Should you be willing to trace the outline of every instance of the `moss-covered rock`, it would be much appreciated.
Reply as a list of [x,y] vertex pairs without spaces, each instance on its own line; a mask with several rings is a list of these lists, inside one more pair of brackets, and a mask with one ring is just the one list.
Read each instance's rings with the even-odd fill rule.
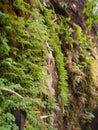
[[[85,2],[78,4],[81,6],[81,10],[76,3],[71,3],[67,1],[64,5],[64,1],[48,0],[49,1],[37,0],[33,0],[27,1],[21,0],[9,1],[11,0],[0,1],[0,68],[0,99],[1,103],[0,112],[0,129],[17,130],[18,128],[15,122],[15,115],[14,113],[18,110],[27,112],[27,117],[25,126],[25,130],[65,130],[65,129],[69,130],[90,129],[90,124],[92,119],[91,115],[93,109],[96,105],[97,96],[93,96],[97,91],[97,74],[96,70],[98,69],[96,65],[97,63],[95,51],[94,51],[96,43],[94,43],[94,36],[91,37],[90,29],[92,24],[91,22],[86,23],[86,20],[93,16],[84,15],[83,10]],[[76,20],[75,18],[76,14],[78,14]],[[64,6],[66,5],[66,8],[62,7]],[[82,19],[79,21],[80,17]],[[87,29],[85,31],[84,27]],[[80,10],[80,13],[77,11]]]

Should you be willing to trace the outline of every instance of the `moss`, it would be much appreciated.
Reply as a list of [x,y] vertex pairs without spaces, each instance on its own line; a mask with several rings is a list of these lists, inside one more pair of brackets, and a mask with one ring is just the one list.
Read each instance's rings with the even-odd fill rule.
[[[93,82],[96,82],[91,70],[92,68],[88,67],[93,63],[94,58],[92,56],[91,48],[93,48],[93,43],[90,37],[87,33],[83,33],[82,27],[71,22],[69,17],[61,16],[55,12],[55,11],[51,6],[45,7],[43,3],[39,0],[27,2],[23,0],[22,1],[16,0],[9,5],[8,1],[3,5],[2,0],[0,3],[0,40],[0,86],[11,89],[18,92],[22,96],[27,100],[21,100],[16,95],[4,92],[0,92],[0,99],[1,103],[0,112],[0,121],[1,119],[0,128],[1,128],[5,125],[6,117],[6,109],[8,109],[7,113],[11,120],[6,122],[10,129],[12,122],[14,127],[15,122],[10,114],[12,109],[16,110],[17,108],[25,110],[28,114],[28,116],[25,129],[29,130],[34,129],[48,129],[54,130],[55,125],[52,123],[54,123],[50,116],[55,109],[57,109],[57,104],[60,104],[60,109],[62,109],[62,117],[64,119],[66,126],[70,129],[74,128],[75,126],[79,127],[79,119],[81,119],[81,114],[86,114],[86,111],[90,111],[92,104],[87,105],[87,102],[91,102],[93,98],[91,90],[92,90]],[[58,82],[56,88],[55,87],[56,94],[55,98],[48,92],[45,83],[47,79],[44,73],[47,69],[46,61],[48,57],[48,49],[46,43],[47,41],[49,45],[54,57],[58,78]],[[50,118],[41,120],[40,117],[48,114]],[[91,98],[88,96],[91,95]],[[88,105],[88,107],[85,106]],[[82,122],[83,125],[83,119]]]
[[[28,125],[26,129],[30,128],[28,127],[34,128],[32,127],[38,128],[42,128],[43,122],[44,121],[38,122],[37,121],[38,119],[42,115],[37,114],[36,116],[36,111],[39,111],[40,114],[42,110],[40,111],[39,107],[42,109],[46,108],[49,109],[51,108],[51,111],[55,106],[55,100],[54,100],[46,89],[45,85],[45,81],[43,73],[45,69],[44,63],[47,55],[47,48],[45,43],[46,37],[46,28],[43,21],[44,21],[43,16],[37,10],[36,16],[34,12],[31,12],[31,14],[28,19],[25,19],[22,14],[22,16],[18,15],[19,16],[16,16],[16,12],[14,16],[9,13],[9,11],[3,10],[3,12],[0,12],[0,17],[3,21],[0,21],[0,25],[4,25],[1,27],[3,31],[1,33],[0,39],[0,43],[2,47],[0,48],[1,58],[0,66],[1,72],[0,77],[7,80],[5,83],[5,80],[0,80],[1,86],[16,90],[23,96],[27,98],[27,101],[22,100],[22,101],[17,97],[14,95],[10,95],[10,93],[7,94],[8,98],[5,96],[7,92],[1,94],[2,105],[3,106],[2,111],[5,112],[8,106],[8,112],[10,112],[12,108],[13,110],[17,109],[17,108],[21,109],[25,109],[25,110],[28,114]],[[2,115],[3,117],[2,112],[0,117],[2,120],[1,124],[2,126],[5,121],[5,117],[3,120]],[[47,96],[47,102],[43,101],[43,96]],[[21,86],[18,88],[14,88],[15,84],[17,86],[18,83]],[[17,7],[21,10],[25,12],[21,5],[21,9],[17,4]],[[32,115],[33,113],[32,118],[30,115],[31,109],[33,110]],[[33,115],[37,118],[36,122],[33,117]],[[50,99],[53,106],[50,107]],[[38,123],[38,127],[34,123],[37,122]],[[11,88],[11,84],[13,84],[13,88]],[[9,105],[10,101],[11,103],[10,108]],[[6,100],[6,103],[2,102]],[[34,102],[32,103],[33,98]],[[9,122],[6,123],[9,125]],[[34,11],[36,12],[36,8]],[[4,99],[3,101],[2,99],[3,97]],[[12,121],[11,119],[10,124]],[[14,13],[14,8],[13,11]]]

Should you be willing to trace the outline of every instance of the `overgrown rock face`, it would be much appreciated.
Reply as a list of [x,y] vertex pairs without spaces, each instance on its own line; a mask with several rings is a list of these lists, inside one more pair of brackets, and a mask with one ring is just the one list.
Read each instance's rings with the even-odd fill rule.
[[[97,24],[94,24],[92,29],[93,33],[92,38],[90,30],[92,27],[92,21],[89,21],[88,18],[93,18],[92,16],[83,12],[86,4],[86,0],[47,0],[49,1],[41,0],[13,0],[15,1],[7,0],[5,1],[1,0],[0,5],[0,71],[0,85],[2,92],[0,92],[0,99],[1,103],[0,112],[0,129],[6,129],[10,130],[13,129],[17,130],[19,126],[25,127],[25,130],[29,130],[33,129],[40,130],[90,130],[93,109],[96,107],[96,102],[98,95],[97,96],[98,88],[97,79],[98,75],[96,70],[98,70],[97,64],[98,62],[95,45],[96,40],[95,36],[98,32],[94,30],[97,28]],[[27,115],[25,126],[20,123],[19,122],[20,117],[15,116],[11,113],[15,113],[17,109],[28,114]],[[96,117],[95,117],[92,125],[94,129],[96,126]],[[19,123],[15,123],[15,119],[16,117]],[[93,3],[90,3],[92,8]],[[85,21],[88,20],[88,23]]]
[[[92,109],[94,109],[94,102],[96,105],[96,97],[97,96],[93,97],[93,93],[92,89],[95,89],[93,82],[95,83],[94,79],[92,79],[93,76],[91,70],[92,70],[91,67],[86,68],[82,69],[84,68],[81,69],[80,64],[87,61],[83,55],[85,55],[81,53],[81,47],[79,44],[79,39],[77,39],[78,35],[76,36],[72,34],[71,33],[71,37],[75,40],[73,41],[69,40],[71,45],[67,44],[67,41],[63,39],[61,35],[60,34],[60,38],[62,42],[62,50],[65,56],[65,60],[67,71],[68,76],[69,80],[69,88],[71,96],[70,100],[70,104],[68,108],[66,108],[70,111],[64,117],[64,124],[70,124],[69,126],[65,125],[65,127],[64,129],[70,130],[81,129],[85,130],[90,129],[90,125],[89,118],[92,118],[88,113],[92,113]],[[57,0],[50,1],[54,6],[56,13],[63,16],[67,17],[68,15],[71,19],[71,23],[69,22],[70,27],[68,28],[71,28],[73,33],[75,33],[75,28],[73,24],[73,23],[79,25],[83,30],[81,31],[85,32],[87,28],[86,21],[87,17],[83,12],[83,10],[86,4],[86,1],[68,0],[69,1]],[[88,48],[91,46],[88,46],[87,49],[89,48],[91,55],[93,54],[93,58],[95,58],[96,57],[94,53],[95,53],[94,51],[95,47]],[[81,35],[81,39],[83,36],[84,35]],[[73,119],[75,120],[73,124]],[[95,59],[92,60],[96,61]],[[92,49],[93,51],[93,52],[91,51]],[[92,101],[95,100],[95,102]],[[96,89],[95,91],[97,92]],[[91,95],[90,97],[88,96]],[[95,66],[96,68],[96,65]],[[89,71],[91,72],[88,72]],[[90,79],[92,80],[89,80]],[[86,112],[87,111],[87,114]]]

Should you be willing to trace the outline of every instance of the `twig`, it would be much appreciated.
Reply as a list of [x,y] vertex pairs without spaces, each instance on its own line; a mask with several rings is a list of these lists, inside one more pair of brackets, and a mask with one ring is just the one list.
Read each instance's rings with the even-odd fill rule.
[[40,116],[40,120],[41,119],[47,118],[53,115],[43,115],[45,116]]
[[3,87],[0,87],[0,90],[7,91],[16,95],[22,99],[23,99],[25,98],[13,90]]

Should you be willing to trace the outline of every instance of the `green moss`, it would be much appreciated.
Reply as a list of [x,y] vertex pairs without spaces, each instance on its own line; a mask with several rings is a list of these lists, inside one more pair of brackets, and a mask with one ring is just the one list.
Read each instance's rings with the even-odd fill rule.
[[[35,122],[36,122],[40,117],[39,113],[41,113],[40,107],[42,109],[47,107],[47,110],[53,110],[56,105],[54,100],[47,90],[45,84],[45,78],[43,74],[44,70],[45,71],[46,67],[44,66],[48,51],[45,42],[46,41],[48,37],[47,33],[47,29],[44,23],[44,18],[39,12],[39,10],[33,9],[33,10],[27,20],[21,16],[13,16],[7,13],[0,12],[0,19],[3,19],[0,21],[0,25],[4,25],[1,27],[2,31],[0,33],[0,46],[1,44],[0,53],[0,69],[1,71],[0,76],[1,80],[0,78],[1,87],[3,87],[11,89],[18,92],[19,93],[23,96],[27,98],[27,101],[22,100],[13,94],[8,93],[6,98],[6,92],[2,93],[1,91],[0,101],[1,99],[2,108],[1,108],[4,114],[6,110],[8,107],[8,112],[10,112],[12,108],[14,110],[18,108],[21,109],[25,109],[25,110],[28,114],[28,125],[26,129],[29,127],[33,128],[34,127],[36,128]],[[1,126],[2,126],[6,119],[1,117],[3,117],[2,112],[0,117],[2,121],[0,125]],[[38,129],[42,128],[43,122],[43,121],[39,122],[38,123]],[[17,2],[17,7],[23,11],[24,10],[25,11],[23,7],[20,8],[21,4]],[[30,111],[33,110],[31,114],[34,114],[36,118],[36,121],[35,120],[32,115],[31,119],[30,116]],[[47,97],[47,102],[43,101],[43,96]],[[12,120],[5,122],[9,125],[12,123]],[[38,115],[35,111],[39,111]],[[47,113],[51,115],[51,111]],[[18,84],[20,85],[19,89],[17,85]],[[11,83],[12,85],[13,83],[13,89],[12,87]],[[11,103],[10,108],[9,106]],[[31,101],[34,100],[34,102]],[[36,11],[36,16],[35,14]],[[4,81],[7,80],[6,82]],[[37,108],[35,109],[32,108]],[[13,123],[15,122],[14,120]]]
[[67,106],[68,102],[68,86],[67,79],[68,81],[67,74],[65,67],[66,65],[65,66],[64,56],[61,49],[61,41],[59,39],[58,35],[62,26],[61,26],[52,19],[55,19],[57,17],[54,11],[53,13],[53,10],[50,10],[44,9],[43,11],[45,18],[45,22],[47,26],[49,34],[48,33],[49,37],[49,41],[48,39],[49,45],[50,45],[54,55],[55,59],[56,67],[57,67],[58,77],[58,84],[56,88],[57,96],[58,103],[59,101],[62,105],[61,104],[62,108],[62,112],[64,115],[64,107]]
[[[82,28],[75,24],[71,23],[72,27],[69,26],[70,18],[66,18],[55,13],[54,9],[48,9],[42,4],[40,0],[34,0],[27,3],[23,0],[15,0],[11,7],[7,4],[6,8],[2,9],[2,3],[0,3],[0,37],[0,87],[8,88],[15,91],[24,97],[25,97],[25,100],[21,99],[15,95],[5,91],[0,91],[0,101],[1,105],[0,110],[0,129],[4,128],[5,130],[5,125],[8,126],[8,129],[11,129],[11,124],[13,124],[13,128],[17,129],[13,115],[11,114],[11,110],[16,110],[17,108],[25,110],[28,114],[27,121],[26,130],[36,129],[41,130],[39,129],[54,130],[54,126],[53,121],[50,116],[48,119],[42,120],[39,121],[40,116],[46,115],[50,115],[57,107],[56,105],[57,103],[61,105],[62,112],[62,116],[67,113],[71,114],[77,111],[71,113],[71,108],[74,109],[70,102],[69,98],[70,91],[68,90],[72,89],[72,90],[75,95],[79,91],[85,95],[87,91],[87,87],[91,84],[88,81],[88,79],[81,76],[78,82],[77,77],[80,76],[78,72],[87,73],[88,66],[92,63],[93,59],[89,50],[87,50],[89,46],[92,46],[90,37],[86,34],[82,34]],[[48,55],[48,51],[46,43],[47,41],[54,56],[56,68],[58,76],[58,82],[56,88],[56,98],[52,97],[47,90],[45,83],[47,79],[44,73],[47,69],[46,60]],[[70,64],[73,64],[72,68],[68,68],[67,60],[68,56],[68,51],[71,56]],[[77,118],[73,115],[74,119],[70,119],[69,124],[73,122],[78,123]],[[79,71],[74,73],[72,71],[75,66],[75,64]],[[11,8],[12,13],[9,12]],[[85,85],[87,81],[88,85]],[[66,108],[70,108],[67,111]],[[9,116],[7,118],[6,114]],[[7,109],[7,113],[5,113]]]

